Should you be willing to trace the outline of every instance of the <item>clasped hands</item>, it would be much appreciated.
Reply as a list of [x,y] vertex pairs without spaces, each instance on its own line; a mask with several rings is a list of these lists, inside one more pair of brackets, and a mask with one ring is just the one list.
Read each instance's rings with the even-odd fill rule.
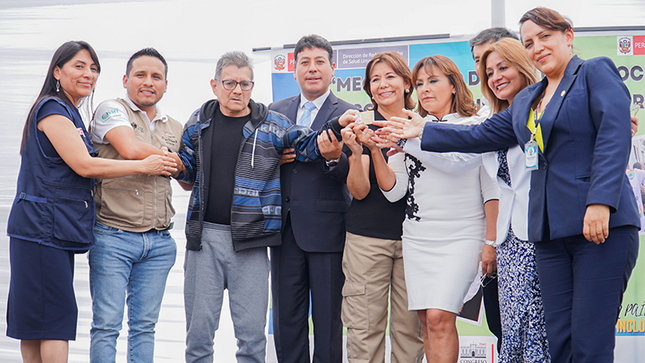
[[158,159],[158,164],[163,168],[161,172],[157,174],[167,176],[177,177],[181,171],[185,171],[184,165],[181,160],[177,154],[170,151],[167,147],[163,146],[160,149],[163,155],[151,155],[146,159],[150,158],[156,160]]
[[[413,111],[402,109],[409,118],[391,117],[389,121],[374,121],[373,125],[381,127],[376,130],[372,130],[366,125],[356,121],[358,113],[358,111],[347,111],[343,116],[348,115],[346,119],[350,122],[341,132],[345,144],[351,149],[353,153],[360,152],[359,148],[361,144],[367,147],[371,150],[378,148],[389,148],[387,155],[390,156],[403,150],[396,143],[401,139],[406,139],[418,136],[426,122],[423,118]],[[341,117],[341,126],[343,120]]]

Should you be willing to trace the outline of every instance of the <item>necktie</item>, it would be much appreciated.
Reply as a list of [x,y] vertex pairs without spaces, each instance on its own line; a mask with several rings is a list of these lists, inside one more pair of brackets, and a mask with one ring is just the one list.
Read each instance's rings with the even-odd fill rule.
[[298,120],[298,125],[304,126],[306,127],[310,127],[312,122],[311,114],[314,109],[316,109],[316,106],[310,101],[309,101],[304,104],[305,109],[301,116],[299,122]]

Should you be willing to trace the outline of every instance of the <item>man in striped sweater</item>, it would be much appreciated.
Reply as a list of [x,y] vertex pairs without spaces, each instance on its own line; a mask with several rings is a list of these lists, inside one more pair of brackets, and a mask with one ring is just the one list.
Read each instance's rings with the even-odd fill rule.
[[187,243],[184,292],[187,326],[186,362],[212,362],[213,338],[218,326],[224,288],[228,289],[232,321],[239,348],[236,354],[239,362],[264,362],[266,342],[265,330],[268,299],[268,281],[269,265],[266,247],[281,244],[281,217],[280,158],[284,148],[295,148],[297,161],[317,160],[320,156],[317,137],[330,128],[336,136],[352,117],[347,117],[328,122],[317,133],[305,127],[295,125],[284,115],[271,111],[264,105],[250,100],[253,87],[253,71],[250,59],[243,52],[228,52],[217,62],[215,78],[209,82],[217,99],[208,101],[190,117],[184,128],[179,155],[186,169],[176,178],[192,189],[186,224]]

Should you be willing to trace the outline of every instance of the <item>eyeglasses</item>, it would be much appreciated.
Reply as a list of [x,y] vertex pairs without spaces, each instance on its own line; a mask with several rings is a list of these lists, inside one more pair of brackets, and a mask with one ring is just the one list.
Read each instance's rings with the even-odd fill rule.
[[238,82],[234,80],[224,80],[216,79],[216,80],[221,82],[225,90],[234,90],[237,86],[239,84],[242,91],[248,91],[252,89],[254,85],[254,81],[242,81]]

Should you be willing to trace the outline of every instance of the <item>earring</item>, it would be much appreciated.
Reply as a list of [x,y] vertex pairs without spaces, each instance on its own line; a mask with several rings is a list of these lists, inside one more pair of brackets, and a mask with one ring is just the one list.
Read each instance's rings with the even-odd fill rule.
[[408,93],[410,93],[410,89],[408,88],[406,88],[405,91],[406,95]]
[[60,84],[59,80],[56,80],[56,91],[57,93],[60,92]]

